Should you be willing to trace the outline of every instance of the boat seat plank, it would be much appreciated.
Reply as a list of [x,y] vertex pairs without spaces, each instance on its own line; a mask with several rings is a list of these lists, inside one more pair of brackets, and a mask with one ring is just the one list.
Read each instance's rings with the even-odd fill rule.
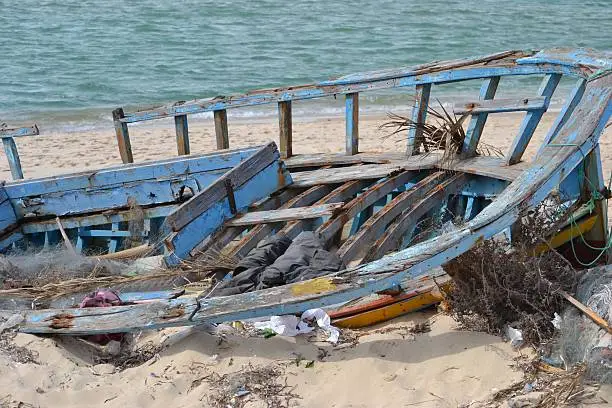
[[[279,224],[274,225],[266,224],[258,225],[251,229],[231,250],[231,255],[240,258],[245,256],[263,239],[272,233],[276,229],[278,229]],[[330,192],[333,187],[326,185],[314,186],[288,201],[279,208],[281,210],[305,206],[312,204]]]
[[230,226],[244,226],[274,223],[288,221],[318,218],[331,215],[345,203],[340,203],[326,204],[322,205],[282,209],[257,212],[250,212],[227,221],[225,225]]
[[[350,181],[337,188],[314,204],[319,205],[342,202],[348,202],[357,194],[365,188],[366,188],[370,185],[370,181],[360,180],[353,180],[355,181]],[[278,233],[293,239],[301,232],[303,231],[305,226],[304,221],[291,221],[286,224]]]
[[498,99],[482,100],[454,105],[453,110],[455,114],[461,115],[467,113],[475,114],[486,113],[500,113],[507,112],[530,111],[544,109],[548,98],[541,96],[535,96],[516,99]]

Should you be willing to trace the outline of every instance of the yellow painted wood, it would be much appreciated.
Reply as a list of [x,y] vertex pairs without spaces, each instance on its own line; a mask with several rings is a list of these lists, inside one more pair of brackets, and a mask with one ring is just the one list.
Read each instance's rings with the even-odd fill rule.
[[539,243],[534,249],[534,255],[538,255],[548,251],[550,249],[556,248],[583,234],[593,229],[599,215],[595,214],[576,223],[572,224],[552,237],[548,243]]
[[385,307],[361,313],[356,315],[334,320],[333,325],[343,328],[359,328],[372,325],[389,320],[407,313],[416,311],[435,304],[443,300],[443,295],[437,290],[430,291],[416,295],[412,298],[389,305]]

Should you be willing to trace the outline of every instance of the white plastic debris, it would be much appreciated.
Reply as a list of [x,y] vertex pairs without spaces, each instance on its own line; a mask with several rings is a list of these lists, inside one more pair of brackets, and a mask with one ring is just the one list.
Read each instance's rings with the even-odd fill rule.
[[551,322],[555,329],[560,330],[561,328],[562,320],[561,316],[557,313],[555,311],[553,320]]
[[340,334],[339,330],[331,325],[331,319],[323,309],[311,309],[304,312],[300,318],[292,315],[276,316],[271,316],[269,321],[254,322],[254,327],[260,330],[270,329],[279,335],[293,337],[298,335],[312,332],[315,328],[308,323],[315,321],[319,327],[329,334],[327,341],[333,343],[337,343]]
[[508,326],[506,327],[506,331],[505,333],[508,338],[510,341],[512,346],[515,347],[519,347],[521,346],[523,342],[523,338],[522,333],[520,330],[510,327],[512,326]]

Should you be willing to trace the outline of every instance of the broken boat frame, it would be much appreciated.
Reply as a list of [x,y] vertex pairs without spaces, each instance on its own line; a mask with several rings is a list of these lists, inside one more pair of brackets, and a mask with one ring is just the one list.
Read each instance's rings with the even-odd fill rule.
[[[128,206],[139,205],[145,213],[164,210],[158,231],[163,235],[166,262],[172,265],[221,243],[223,247],[240,236],[233,254],[244,255],[264,237],[277,231],[294,236],[304,229],[315,229],[325,241],[339,246],[338,253],[348,263],[358,264],[335,274],[288,285],[233,296],[201,299],[185,297],[142,304],[103,308],[22,311],[21,332],[84,335],[220,322],[287,313],[336,304],[395,287],[410,293],[430,271],[471,248],[474,244],[512,227],[525,211],[535,207],[555,190],[567,200],[590,201],[597,219],[583,237],[599,247],[608,242],[607,207],[602,199],[605,191],[598,141],[612,113],[612,54],[579,49],[557,49],[542,51],[509,51],[478,58],[432,63],[409,68],[350,75],[312,85],[256,91],[242,95],[184,102],[149,110],[126,113],[120,108],[113,112],[120,153],[125,164],[133,161],[128,129],[130,123],[174,116],[179,154],[189,154],[187,114],[214,111],[218,149],[229,148],[226,109],[265,104],[279,104],[280,153],[275,145],[126,166],[68,176],[8,183],[2,188],[4,210],[14,209],[11,220],[5,221],[4,238],[5,243],[21,242],[28,234],[53,231],[52,217],[60,216],[69,229],[104,224],[102,217],[117,217],[117,223],[129,220]],[[412,119],[420,123],[425,122],[432,86],[475,79],[484,79],[478,100],[455,108],[472,112],[461,155],[451,163],[441,162],[436,154],[418,155],[419,130],[409,130],[406,152],[390,154],[358,153],[359,92],[392,88],[417,87]],[[299,100],[342,95],[346,96],[346,155],[292,155],[291,103]],[[525,110],[526,114],[509,151],[501,158],[475,155],[488,114]],[[410,235],[421,218],[441,209],[436,203],[455,195],[464,222],[456,229],[406,247],[405,236]],[[531,164],[520,160],[563,75],[577,80]],[[544,77],[537,94],[515,99],[493,99],[502,76],[531,75]],[[336,238],[350,219],[353,225],[350,237],[342,243]],[[243,164],[250,160],[258,163],[256,173]],[[260,212],[240,214],[253,207]],[[102,204],[103,197],[118,195]],[[113,206],[113,215],[103,213]]]

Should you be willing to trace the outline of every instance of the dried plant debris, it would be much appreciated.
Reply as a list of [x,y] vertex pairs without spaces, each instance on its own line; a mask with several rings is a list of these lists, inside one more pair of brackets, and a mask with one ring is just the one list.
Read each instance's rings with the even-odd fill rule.
[[114,365],[120,371],[130,368],[139,366],[152,360],[158,358],[160,353],[164,350],[164,346],[150,341],[135,348],[127,346],[122,347],[121,351],[118,355],[112,356],[100,356],[96,359],[98,363],[106,363]]
[[[488,400],[483,402],[469,403],[470,408],[494,408],[501,407],[542,408],[588,406],[601,406],[609,402],[598,395],[599,385],[583,380],[586,368],[584,364],[572,367],[568,371],[558,369],[552,372],[542,371],[534,371],[525,375],[524,379],[515,383],[504,389],[498,391]],[[532,361],[532,366],[536,366],[538,362]]]
[[[525,344],[538,345],[552,338],[555,329],[551,322],[555,313],[564,309],[566,303],[559,290],[573,293],[578,282],[579,275],[567,261],[554,251],[550,251],[534,256],[533,251],[533,244],[547,235],[547,224],[533,216],[529,216],[515,236],[511,248],[506,241],[490,240],[482,242],[470,250],[446,264],[443,269],[453,277],[453,286],[448,298],[452,315],[465,328],[499,335],[506,325],[521,330]],[[542,214],[540,210],[533,214]]]
[[0,334],[0,353],[6,355],[11,361],[24,364],[30,363],[39,364],[38,359],[38,353],[30,350],[28,348],[16,345],[13,340],[16,335],[14,332],[5,332]]
[[208,398],[209,406],[221,408],[240,408],[251,402],[258,401],[271,408],[278,408],[289,407],[290,401],[301,398],[294,391],[295,387],[289,386],[282,367],[277,365],[255,366],[249,363],[239,371],[223,375],[214,372],[201,379],[195,386],[199,385],[202,381],[206,381],[211,387],[211,392]]
[[36,406],[35,405],[14,399],[11,395],[9,394],[2,397],[0,397],[0,408],[33,408]]
[[[391,137],[398,134],[403,134],[410,130],[416,130],[417,138],[413,143],[421,148],[423,153],[429,153],[435,151],[443,151],[442,163],[450,163],[462,152],[466,134],[464,128],[465,120],[472,115],[468,112],[458,116],[447,111],[438,100],[439,108],[434,108],[430,104],[427,108],[428,121],[424,122],[415,121],[411,118],[392,113],[388,113],[389,120],[380,126],[381,130],[391,130],[387,137]],[[498,148],[480,141],[475,154],[503,156],[503,152]],[[404,136],[401,141],[406,141]]]

